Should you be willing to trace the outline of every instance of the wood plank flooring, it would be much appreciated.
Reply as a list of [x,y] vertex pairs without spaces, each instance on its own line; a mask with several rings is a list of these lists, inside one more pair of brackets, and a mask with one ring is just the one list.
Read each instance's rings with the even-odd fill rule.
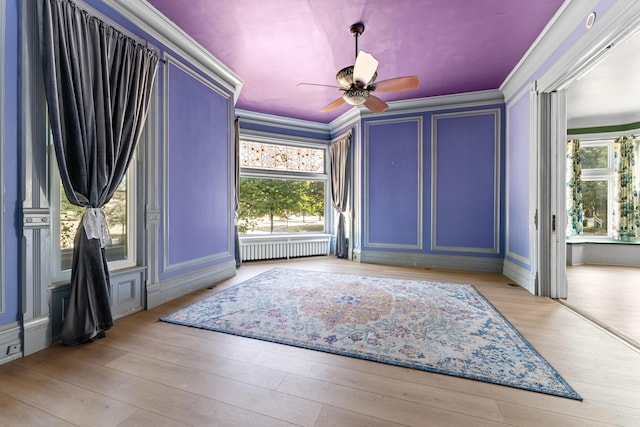
[[[510,286],[502,275],[361,264],[328,257],[318,257],[276,262],[245,263],[234,278],[153,309],[119,319],[104,339],[72,348],[57,344],[31,356],[0,366],[0,426],[299,426],[576,426],[640,426],[640,352],[555,301],[533,296],[519,287]],[[473,284],[530,342],[584,398],[582,402],[507,387],[387,365],[160,322],[158,317],[276,266],[315,270],[378,275]]]
[[627,340],[633,345],[640,349],[640,267],[605,266],[595,265],[567,266],[568,298],[564,301],[567,305]]

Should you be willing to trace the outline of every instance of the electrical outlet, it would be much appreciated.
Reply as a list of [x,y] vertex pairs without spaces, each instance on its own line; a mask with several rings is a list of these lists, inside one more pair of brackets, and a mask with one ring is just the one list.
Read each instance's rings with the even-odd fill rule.
[[20,344],[12,344],[14,345],[9,345],[7,349],[7,355],[11,355],[16,354],[20,352]]

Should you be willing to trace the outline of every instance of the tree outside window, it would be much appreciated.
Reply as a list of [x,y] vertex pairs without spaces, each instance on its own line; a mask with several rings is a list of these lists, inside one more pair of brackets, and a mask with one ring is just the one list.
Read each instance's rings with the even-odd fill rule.
[[238,232],[243,235],[290,233],[321,232],[325,231],[325,197],[328,178],[325,169],[326,149],[282,144],[273,144],[250,141],[240,141],[240,162],[241,170],[238,217]]

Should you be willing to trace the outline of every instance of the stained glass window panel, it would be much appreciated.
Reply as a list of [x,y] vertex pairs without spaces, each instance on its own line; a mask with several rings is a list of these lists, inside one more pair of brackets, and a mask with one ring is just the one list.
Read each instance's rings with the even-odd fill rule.
[[240,167],[247,168],[310,173],[325,173],[324,156],[324,150],[320,149],[298,147],[245,141],[240,141]]

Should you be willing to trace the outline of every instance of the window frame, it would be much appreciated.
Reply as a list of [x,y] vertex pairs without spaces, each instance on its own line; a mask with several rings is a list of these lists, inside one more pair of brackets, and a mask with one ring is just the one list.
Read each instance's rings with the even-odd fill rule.
[[333,223],[331,213],[332,206],[331,197],[331,187],[329,157],[329,141],[283,135],[265,134],[261,132],[253,132],[241,131],[239,137],[240,145],[244,142],[248,142],[293,147],[319,149],[323,151],[324,165],[324,172],[320,173],[287,171],[267,169],[239,167],[239,178],[248,178],[281,179],[289,180],[314,181],[324,182],[324,227],[322,232],[291,232],[268,234],[239,234],[239,239],[255,239],[268,237],[272,238],[298,236],[306,236],[322,234],[329,234]]
[[[640,140],[639,129],[626,131],[594,134],[582,134],[568,135],[568,139],[573,138],[579,138],[581,149],[585,147],[603,146],[607,146],[608,162],[607,168],[583,168],[581,171],[581,181],[596,181],[605,180],[608,182],[607,211],[607,235],[598,236],[596,235],[583,235],[567,237],[567,242],[620,242],[619,238],[615,235],[614,222],[614,212],[616,209],[616,197],[617,191],[616,187],[615,154],[615,140],[621,136],[633,134]],[[640,189],[640,143],[636,153],[636,176],[639,178],[636,184]],[[640,236],[630,240],[630,242],[640,242]]]
[[[52,141],[48,142],[49,173],[49,195],[51,219],[51,246],[52,250],[51,263],[52,280],[54,283],[68,281],[71,277],[71,269],[61,270],[62,251],[60,247],[60,206],[62,186]],[[138,150],[136,150],[126,173],[127,187],[127,255],[125,259],[106,262],[110,272],[133,267],[137,265],[137,242],[138,222],[135,216],[138,210],[137,193],[138,186],[137,179],[137,162]],[[49,132],[49,139],[53,138]]]
[[591,181],[607,181],[607,234],[602,236],[594,235],[582,235],[583,238],[598,240],[609,239],[614,238],[613,233],[613,222],[615,206],[615,181],[614,158],[614,139],[598,139],[594,140],[580,141],[580,148],[599,147],[603,146],[607,148],[607,168],[585,168],[581,170],[582,175],[580,179],[584,182]]

